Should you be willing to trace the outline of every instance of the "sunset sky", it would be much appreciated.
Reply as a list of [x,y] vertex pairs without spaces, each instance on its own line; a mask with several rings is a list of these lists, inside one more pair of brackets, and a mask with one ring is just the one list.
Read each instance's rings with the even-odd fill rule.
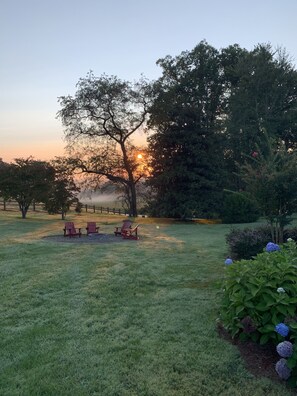
[[175,56],[186,50],[191,50],[203,39],[218,49],[236,43],[250,50],[258,43],[271,43],[272,47],[283,46],[290,55],[297,66],[297,25],[296,21],[297,9],[297,0],[251,0],[247,1],[235,0],[207,0],[125,0],[0,0],[0,158],[9,162],[15,158],[32,156],[36,159],[50,159],[64,153],[63,129],[60,121],[55,118],[59,107],[57,97],[69,94],[74,94],[77,81],[91,70],[98,76],[102,74],[115,75],[122,79],[137,80],[142,74],[149,79],[156,79],[162,74],[155,61],[168,55]]

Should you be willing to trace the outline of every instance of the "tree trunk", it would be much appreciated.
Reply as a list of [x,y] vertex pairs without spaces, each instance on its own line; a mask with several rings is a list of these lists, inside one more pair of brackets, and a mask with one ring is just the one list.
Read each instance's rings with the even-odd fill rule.
[[280,225],[279,230],[279,243],[283,243],[284,239],[283,237],[284,235],[284,226]]
[[18,202],[20,211],[21,211],[22,217],[22,219],[25,219],[26,217],[27,212],[29,207],[30,206],[22,203],[23,202]]
[[137,217],[138,213],[137,212],[137,204],[136,189],[135,184],[133,181],[130,186],[130,190],[131,194],[130,199],[130,210],[133,217]]

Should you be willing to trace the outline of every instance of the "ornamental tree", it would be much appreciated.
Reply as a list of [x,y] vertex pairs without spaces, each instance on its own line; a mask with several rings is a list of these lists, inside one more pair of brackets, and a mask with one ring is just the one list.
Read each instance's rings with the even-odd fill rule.
[[284,142],[280,141],[273,142],[267,135],[266,131],[262,129],[263,140],[266,144],[261,147],[258,146],[258,155],[250,157],[241,168],[240,174],[243,180],[246,184],[246,188],[252,195],[256,201],[262,214],[266,217],[271,229],[271,235],[273,242],[279,243],[283,242],[284,227],[291,222],[290,216],[297,210],[297,159],[296,152],[286,150]]

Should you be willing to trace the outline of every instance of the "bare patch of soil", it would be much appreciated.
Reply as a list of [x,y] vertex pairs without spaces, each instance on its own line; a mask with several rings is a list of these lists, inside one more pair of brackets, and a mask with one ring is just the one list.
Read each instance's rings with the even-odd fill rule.
[[57,235],[47,236],[42,239],[52,242],[55,242],[81,244],[94,244],[107,243],[129,243],[133,242],[134,243],[138,241],[134,240],[125,239],[120,236],[116,236],[113,234],[91,234],[89,235],[81,235],[81,237],[78,236],[70,237],[61,235]]
[[267,377],[274,381],[279,383],[282,382],[275,370],[275,364],[280,358],[277,353],[274,345],[264,345],[262,346],[257,344],[252,341],[241,341],[238,339],[232,339],[230,335],[222,326],[218,326],[218,333],[220,337],[228,341],[234,345],[236,345],[245,363],[247,370],[257,377]]

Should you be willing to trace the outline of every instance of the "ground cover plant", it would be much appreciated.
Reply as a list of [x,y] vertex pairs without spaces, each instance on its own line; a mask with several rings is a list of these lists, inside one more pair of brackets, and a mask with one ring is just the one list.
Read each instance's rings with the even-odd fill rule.
[[[116,244],[53,242],[48,236],[61,235],[64,224],[58,217],[30,212],[26,220],[16,217],[16,213],[0,212],[0,351],[0,394],[12,396],[17,395],[107,395],[167,396],[196,395],[289,395],[290,391],[278,380],[254,376],[247,370],[236,346],[219,337],[216,326],[217,313],[220,302],[220,289],[225,270],[224,260],[227,249],[224,236],[230,227],[222,224],[210,225],[192,224],[140,218],[140,240]],[[119,216],[102,217],[98,215],[83,214],[69,216],[67,220],[74,221],[77,227],[84,227],[87,220],[94,220],[100,224],[100,232],[111,233],[122,220]]]

